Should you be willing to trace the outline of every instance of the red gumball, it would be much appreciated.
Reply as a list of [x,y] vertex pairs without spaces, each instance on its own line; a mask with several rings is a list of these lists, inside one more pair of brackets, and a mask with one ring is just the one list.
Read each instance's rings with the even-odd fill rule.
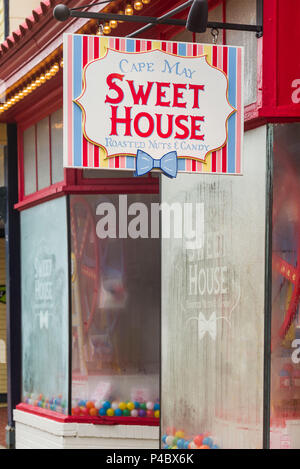
[[146,413],[147,417],[150,418],[154,418],[154,411],[152,410],[147,410]]
[[203,445],[202,444],[204,437],[203,435],[198,435],[194,438],[194,442],[198,448],[199,447]]
[[79,415],[80,417],[80,413],[81,411],[79,407],[75,407],[77,408],[73,408],[72,411],[72,416],[78,417]]
[[81,416],[89,416],[89,409],[85,408],[87,407],[82,407],[81,406],[80,411]]

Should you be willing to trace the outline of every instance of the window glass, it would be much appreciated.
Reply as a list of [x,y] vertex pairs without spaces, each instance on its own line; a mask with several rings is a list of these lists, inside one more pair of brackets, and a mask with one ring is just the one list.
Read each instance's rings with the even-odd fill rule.
[[271,431],[270,440],[271,448],[282,449],[299,448],[300,444],[300,322],[299,313],[300,291],[300,172],[299,139],[300,124],[295,124],[274,125],[274,170],[273,193],[273,237],[272,276],[272,336],[271,359]]
[[[140,195],[117,196],[113,195],[92,195],[88,196],[71,196],[72,270],[73,293],[72,298],[73,373],[72,378],[72,408],[73,415],[110,418],[121,417],[139,418],[141,423],[149,419],[155,423],[159,421],[160,315],[160,242],[158,237],[153,239],[137,237],[136,230],[142,229],[137,225],[131,225],[133,231],[127,231],[127,214],[139,206],[146,215],[145,222],[148,228],[148,215],[151,203],[158,202],[158,196]],[[128,214],[128,223],[137,218]],[[109,229],[109,236],[104,239],[103,232]]]
[[68,322],[69,318],[68,287],[68,247],[66,198],[59,198],[26,210],[21,213],[22,308],[22,344],[23,402],[38,407],[66,414],[68,410],[68,361],[69,333]]
[[35,136],[35,125],[25,130],[23,136],[23,144],[24,166],[24,175],[25,195],[29,195],[36,191],[36,159]]
[[[218,448],[251,449],[261,448],[263,440],[263,376],[264,354],[264,294],[265,272],[265,189],[266,167],[266,127],[261,128],[245,133],[244,161],[243,176],[220,176],[181,174],[174,181],[162,177],[162,201],[172,207],[178,230],[169,236],[162,237],[162,446],[194,449],[202,447]],[[167,234],[170,218],[168,212],[162,214],[162,232]]]
[[[258,40],[254,32],[238,31],[234,31],[228,30],[226,33],[227,40],[226,41],[228,45],[245,46],[245,54],[244,61],[245,65],[244,80],[244,93],[245,105],[248,105],[257,101],[257,46]],[[257,0],[243,0],[242,2],[239,0],[226,0],[226,20],[228,23],[249,24],[256,24],[257,20],[256,15],[256,4]]]
[[63,181],[64,177],[63,162],[63,113],[62,109],[61,109],[51,115],[51,140],[52,162],[52,183],[54,184]]
[[50,186],[50,149],[49,126],[49,117],[48,117],[37,123],[37,143],[38,165],[38,190],[40,190]]

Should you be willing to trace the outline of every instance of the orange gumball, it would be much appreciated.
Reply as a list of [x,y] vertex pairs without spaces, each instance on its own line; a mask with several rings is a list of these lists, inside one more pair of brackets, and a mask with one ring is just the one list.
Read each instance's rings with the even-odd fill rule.
[[98,415],[98,411],[97,409],[93,407],[93,409],[92,407],[89,411],[89,415],[92,417],[96,417]]
[[92,409],[96,406],[95,405],[93,402],[89,401],[86,403],[86,408],[88,409]]
[[199,449],[210,449],[210,447],[206,445],[202,445],[204,446],[200,446]]

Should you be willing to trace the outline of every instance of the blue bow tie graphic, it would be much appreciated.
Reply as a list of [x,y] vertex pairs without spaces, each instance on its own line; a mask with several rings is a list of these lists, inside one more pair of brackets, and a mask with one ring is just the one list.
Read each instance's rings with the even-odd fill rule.
[[161,169],[162,172],[167,176],[171,178],[176,178],[178,170],[178,164],[177,153],[176,151],[170,152],[165,155],[160,159],[154,159],[148,154],[142,150],[138,150],[136,160],[136,169],[135,176],[143,176],[151,171],[155,168]]

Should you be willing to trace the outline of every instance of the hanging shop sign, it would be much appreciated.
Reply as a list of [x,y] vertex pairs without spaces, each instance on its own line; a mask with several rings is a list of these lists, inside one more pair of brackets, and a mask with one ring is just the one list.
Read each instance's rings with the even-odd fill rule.
[[175,178],[179,172],[242,174],[243,114],[243,48],[211,45],[72,35],[64,35],[64,166],[68,168],[92,168],[134,171],[136,176],[142,176],[153,170],[159,170],[169,177]]

